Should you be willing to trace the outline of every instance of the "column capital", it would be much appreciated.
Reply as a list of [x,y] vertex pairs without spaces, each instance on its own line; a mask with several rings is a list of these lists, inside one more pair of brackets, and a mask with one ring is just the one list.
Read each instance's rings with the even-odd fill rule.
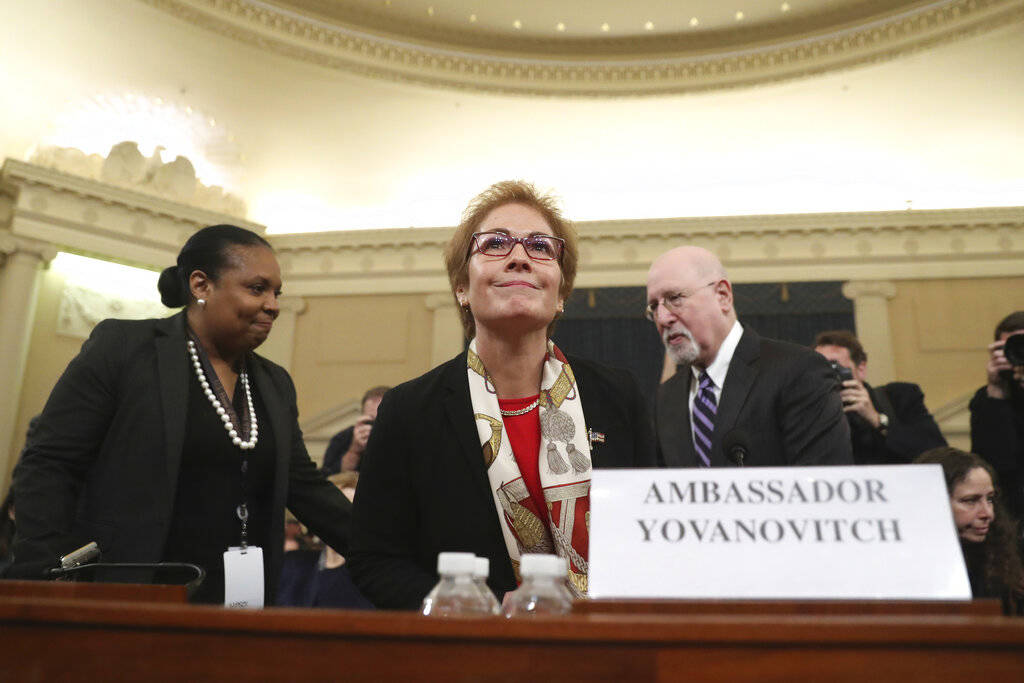
[[293,313],[296,315],[300,315],[306,311],[307,307],[307,302],[305,298],[297,296],[282,296],[278,301],[279,308],[283,312]]
[[854,280],[845,283],[842,287],[842,293],[847,299],[854,300],[865,297],[883,297],[890,300],[896,296],[896,287],[894,282],[886,280]]
[[453,295],[449,292],[444,293],[433,293],[428,295],[425,299],[425,305],[428,310],[433,311],[442,310],[448,308],[456,309],[455,301]]
[[0,233],[0,252],[9,256],[22,253],[34,256],[44,264],[49,264],[56,256],[58,252],[57,248],[50,243],[26,238],[4,231]]

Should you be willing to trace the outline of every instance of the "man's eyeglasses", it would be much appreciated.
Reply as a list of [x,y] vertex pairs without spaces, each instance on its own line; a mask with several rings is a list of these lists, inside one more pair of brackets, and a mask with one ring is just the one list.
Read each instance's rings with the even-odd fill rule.
[[682,291],[670,293],[659,299],[648,303],[645,309],[645,317],[649,320],[654,321],[659,306],[663,305],[670,311],[674,313],[680,312],[685,305],[688,299],[695,295],[700,290],[710,286],[718,284],[719,280],[715,280],[688,292]]
[[470,253],[479,253],[486,256],[499,257],[507,256],[517,243],[522,245],[528,257],[535,260],[555,260],[561,257],[564,247],[564,240],[555,236],[543,234],[537,234],[519,238],[503,232],[479,232],[472,235],[473,244]]

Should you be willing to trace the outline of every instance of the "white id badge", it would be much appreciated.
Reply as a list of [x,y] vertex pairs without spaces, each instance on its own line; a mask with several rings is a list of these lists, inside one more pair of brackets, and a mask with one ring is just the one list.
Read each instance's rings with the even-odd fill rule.
[[233,608],[262,608],[264,604],[264,568],[262,548],[255,546],[244,547],[231,547],[224,552],[225,606]]

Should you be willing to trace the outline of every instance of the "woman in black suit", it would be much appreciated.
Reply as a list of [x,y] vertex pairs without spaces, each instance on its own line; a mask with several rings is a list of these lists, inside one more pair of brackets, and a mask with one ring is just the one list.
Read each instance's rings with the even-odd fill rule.
[[90,541],[98,541],[104,562],[189,562],[203,566],[208,575],[194,599],[214,603],[224,603],[227,548],[246,546],[246,559],[263,553],[263,600],[271,604],[282,555],[285,506],[334,548],[346,549],[350,503],[319,474],[307,454],[298,425],[295,390],[287,371],[253,352],[266,338],[279,311],[280,270],[271,246],[259,235],[235,226],[219,225],[198,230],[183,247],[175,265],[162,272],[159,287],[164,305],[185,309],[170,318],[138,321],[106,320],[98,325],[57,382],[33,431],[13,478],[18,502],[18,527],[14,553],[21,575],[39,575],[61,555]]
[[379,608],[416,609],[437,580],[436,555],[443,551],[466,551],[490,558],[490,585],[500,597],[517,585],[519,557],[524,553],[552,553],[568,558],[571,587],[579,597],[587,593],[590,470],[594,467],[641,467],[654,465],[654,442],[644,401],[631,374],[563,354],[548,338],[574,282],[578,255],[575,232],[550,199],[522,182],[501,182],[489,188],[471,203],[446,250],[446,265],[469,345],[467,351],[417,379],[394,388],[383,398],[364,458],[355,506],[350,569],[361,590]]

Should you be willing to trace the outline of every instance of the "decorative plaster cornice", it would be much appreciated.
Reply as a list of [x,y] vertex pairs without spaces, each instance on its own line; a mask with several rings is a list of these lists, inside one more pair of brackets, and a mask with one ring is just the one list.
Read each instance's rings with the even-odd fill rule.
[[83,198],[96,199],[108,205],[119,205],[129,209],[163,217],[170,217],[203,226],[214,224],[218,222],[230,222],[260,233],[266,232],[264,226],[235,217],[176,202],[149,194],[126,189],[109,184],[37,165],[8,158],[4,162],[0,175],[5,180],[20,186],[36,186],[59,192],[75,194]]
[[246,211],[244,200],[218,187],[205,185],[196,175],[194,166],[188,158],[179,155],[173,162],[163,162],[158,149],[149,159],[142,155],[136,142],[124,141],[114,145],[106,156],[85,153],[77,148],[45,145],[36,149],[29,161],[33,165],[105,183],[110,186],[123,188],[199,208],[210,212],[227,214],[244,218]]
[[141,0],[183,20],[260,48],[330,68],[342,69],[367,76],[444,87],[520,94],[574,96],[613,96],[676,93],[735,87],[795,78],[891,58],[1024,20],[1024,0],[954,0],[926,3],[895,15],[815,33],[766,42],[751,39],[745,46],[730,45],[722,51],[690,49],[611,57],[600,53],[552,55],[539,53],[510,55],[495,51],[446,46],[442,43],[419,42],[352,27],[326,23],[251,0]]
[[[683,244],[698,244],[717,253],[736,282],[833,280],[837,279],[888,280],[940,277],[1024,275],[1024,207],[970,209],[664,219],[578,223],[581,256],[577,286],[631,286],[644,284],[649,263],[666,249]],[[283,235],[272,236],[290,292],[301,295],[327,295],[349,293],[443,293],[449,290],[441,253],[454,228],[426,228]]]
[[[1024,207],[997,208],[601,221],[580,223],[580,264],[577,287],[642,286],[650,261],[674,245],[697,244],[717,253],[736,282],[994,277],[1024,274]],[[7,159],[0,174],[0,183],[18,188],[9,229],[0,232],[4,245],[21,244],[14,239],[63,247],[117,261],[161,268],[172,262],[184,241],[202,225],[231,221],[228,217]],[[268,236],[277,252],[290,297],[385,293],[437,294],[438,307],[450,299],[442,252],[454,228],[432,228],[355,231]],[[244,222],[245,226],[263,233],[263,227]]]
[[232,223],[264,234],[265,228],[261,225],[222,214],[12,159],[6,159],[0,169],[0,182],[15,189],[9,229],[12,234],[28,237],[86,254],[92,254],[122,262],[153,268],[162,268],[172,263],[185,240],[198,229],[211,224]]

